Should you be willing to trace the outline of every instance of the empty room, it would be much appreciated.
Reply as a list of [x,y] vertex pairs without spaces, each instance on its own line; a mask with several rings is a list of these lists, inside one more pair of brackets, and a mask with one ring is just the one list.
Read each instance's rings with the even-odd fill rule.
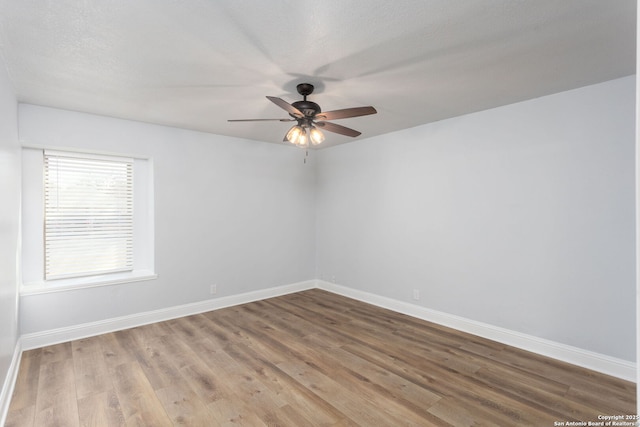
[[495,0],[197,1],[0,0],[0,425],[9,426],[522,426],[637,426],[636,94],[637,10],[636,0]]

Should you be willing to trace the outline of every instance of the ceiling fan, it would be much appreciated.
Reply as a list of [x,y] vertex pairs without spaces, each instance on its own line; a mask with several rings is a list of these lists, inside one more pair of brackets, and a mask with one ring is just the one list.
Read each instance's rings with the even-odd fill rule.
[[269,100],[289,113],[292,118],[276,119],[243,119],[227,120],[231,122],[254,121],[280,121],[285,122],[294,121],[298,122],[286,134],[283,141],[302,147],[309,147],[309,144],[317,145],[323,142],[325,138],[320,129],[352,137],[360,136],[361,132],[344,126],[329,122],[331,120],[363,116],[377,113],[374,107],[370,106],[350,108],[323,112],[318,104],[307,100],[307,96],[313,93],[314,85],[307,83],[297,84],[297,92],[303,96],[303,100],[289,103],[278,97],[266,96]]

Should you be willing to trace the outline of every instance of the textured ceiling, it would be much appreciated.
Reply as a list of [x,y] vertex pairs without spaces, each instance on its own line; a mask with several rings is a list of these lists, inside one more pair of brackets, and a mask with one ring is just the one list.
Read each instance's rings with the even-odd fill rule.
[[[24,102],[197,130],[224,135],[280,143],[290,124],[277,122],[227,123],[228,118],[287,118],[288,114],[266,99],[265,95],[278,96],[290,102],[301,99],[294,88],[300,81],[316,84],[316,92],[308,98],[320,104],[324,111],[366,105],[377,107],[378,115],[335,121],[363,132],[359,139],[616,78],[635,73],[636,0],[276,0],[58,0],[0,0],[0,49],[20,102]],[[349,137],[327,133],[325,147],[350,141]]]

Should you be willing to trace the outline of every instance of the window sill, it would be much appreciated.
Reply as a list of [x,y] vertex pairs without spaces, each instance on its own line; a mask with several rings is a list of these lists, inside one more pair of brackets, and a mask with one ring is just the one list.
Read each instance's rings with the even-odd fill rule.
[[136,270],[131,272],[117,273],[68,279],[64,279],[23,283],[20,292],[20,296],[58,292],[115,285],[132,282],[152,280],[158,277],[154,272],[147,270]]

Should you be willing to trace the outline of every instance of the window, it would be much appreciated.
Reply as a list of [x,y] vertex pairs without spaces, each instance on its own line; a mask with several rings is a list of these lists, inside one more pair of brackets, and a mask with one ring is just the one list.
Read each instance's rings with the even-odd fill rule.
[[101,274],[133,270],[133,159],[79,155],[45,151],[44,156],[45,280]]
[[22,147],[22,281],[21,294],[48,292],[152,279],[157,277],[154,272],[153,164],[151,159],[113,154],[56,151],[35,147]]

